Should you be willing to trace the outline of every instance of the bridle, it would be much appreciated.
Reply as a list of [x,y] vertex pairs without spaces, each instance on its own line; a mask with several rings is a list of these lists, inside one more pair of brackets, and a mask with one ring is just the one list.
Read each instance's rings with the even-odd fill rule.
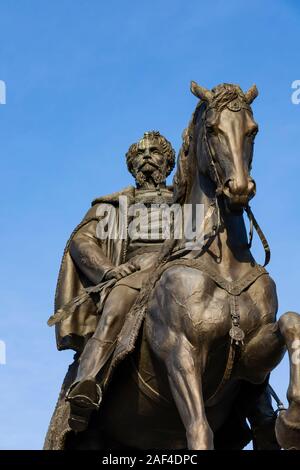
[[[215,106],[207,106],[205,110],[202,118],[203,126],[203,140],[207,148],[207,154],[209,158],[209,167],[211,171],[213,178],[212,178],[216,185],[216,205],[218,213],[218,223],[213,233],[208,235],[207,237],[216,236],[220,229],[221,224],[220,219],[220,211],[218,203],[218,197],[223,194],[224,185],[221,181],[215,163],[216,159],[214,151],[210,144],[207,134],[206,119],[206,115],[208,110]],[[264,267],[269,263],[271,256],[270,246],[251,209],[249,203],[244,209],[246,213],[250,223],[249,239],[248,248],[250,249],[252,245],[253,237],[253,229],[254,227],[260,239],[265,252],[265,256]],[[243,107],[242,105],[238,108],[229,108],[233,111],[239,111]],[[243,106],[247,109],[249,109],[248,105]]]
[[216,185],[216,196],[222,195],[224,186],[221,181],[216,167],[215,160],[216,162],[215,153],[210,144],[209,140],[207,136],[206,115],[208,110],[212,108],[214,106],[208,106],[205,110],[202,118],[203,126],[203,141],[205,142],[207,149],[207,154],[209,158],[209,167],[211,171],[213,177],[212,178]]

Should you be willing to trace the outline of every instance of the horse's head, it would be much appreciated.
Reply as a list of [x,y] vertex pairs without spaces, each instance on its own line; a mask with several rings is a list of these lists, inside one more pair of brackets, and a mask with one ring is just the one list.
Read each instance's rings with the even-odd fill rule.
[[192,93],[200,99],[198,110],[194,116],[194,149],[198,164],[199,171],[209,176],[217,186],[217,194],[224,194],[230,209],[239,209],[246,206],[255,193],[256,185],[250,174],[254,139],[259,127],[254,120],[250,105],[258,94],[256,86],[252,86],[245,94],[239,86],[231,84],[221,84],[210,91],[192,82],[191,87]]

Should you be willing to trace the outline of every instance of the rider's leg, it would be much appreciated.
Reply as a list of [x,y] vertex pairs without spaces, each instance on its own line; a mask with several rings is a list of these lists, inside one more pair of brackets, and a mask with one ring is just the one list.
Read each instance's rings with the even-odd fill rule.
[[253,437],[253,450],[279,450],[280,448],[277,442],[275,432],[275,425],[277,414],[274,410],[272,404],[272,399],[269,386],[269,377],[261,384],[253,384],[243,381],[240,394],[241,410],[248,420],[250,424]]
[[139,291],[124,285],[114,287],[108,297],[94,335],[88,341],[80,357],[78,370],[76,378],[67,393],[66,398],[71,403],[71,414],[69,424],[74,430],[81,431],[86,428],[91,411],[98,408],[102,397],[100,388],[96,381],[96,377],[108,360],[114,349],[117,337],[124,323],[125,317],[133,304],[137,296]]
[[125,317],[133,304],[138,294],[138,290],[123,285],[119,285],[113,289],[107,299],[101,316],[95,332],[86,345],[79,361],[79,366],[76,381],[80,381],[89,378],[95,378],[113,352],[118,335],[124,323]]

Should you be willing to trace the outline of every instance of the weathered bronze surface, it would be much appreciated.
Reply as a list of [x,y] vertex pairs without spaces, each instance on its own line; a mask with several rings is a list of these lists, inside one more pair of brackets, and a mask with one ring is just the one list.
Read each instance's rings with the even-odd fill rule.
[[[136,180],[136,186],[93,201],[91,209],[72,234],[64,252],[56,293],[55,314],[48,322],[55,325],[58,350],[72,348],[77,352],[65,378],[44,444],[46,449],[158,448],[221,449],[241,449],[252,439],[256,449],[300,448],[300,362],[294,359],[295,348],[300,338],[300,316],[293,312],[286,313],[276,322],[277,300],[275,284],[264,267],[257,264],[250,251],[252,234],[248,242],[243,214],[247,214],[265,247],[267,264],[270,254],[267,242],[249,207],[249,201],[255,195],[256,185],[250,174],[252,163],[254,138],[258,130],[250,105],[258,93],[254,85],[245,94],[237,85],[222,84],[210,91],[192,82],[191,90],[200,100],[183,135],[183,143],[179,153],[173,187],[166,187],[166,178],[174,166],[174,152],[169,142],[157,132],[146,132],[140,142],[131,146],[127,154],[128,168]],[[154,204],[204,204],[204,244],[192,250],[185,239],[162,242],[160,236],[150,241],[143,233],[135,240],[128,237],[99,240],[97,233],[99,210],[105,203],[115,209],[121,224],[120,196],[126,196],[131,204],[142,203],[149,207]],[[289,408],[276,414],[272,408],[268,381],[270,373],[282,359],[287,348],[290,359],[290,385],[288,391]],[[158,217],[151,224],[159,224]]]

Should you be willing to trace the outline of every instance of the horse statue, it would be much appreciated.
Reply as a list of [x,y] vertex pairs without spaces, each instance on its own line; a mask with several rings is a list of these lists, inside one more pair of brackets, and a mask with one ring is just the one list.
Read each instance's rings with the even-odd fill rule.
[[243,216],[243,208],[247,210],[251,220],[256,223],[248,204],[255,193],[255,183],[250,175],[254,139],[259,127],[254,121],[250,105],[258,93],[255,85],[245,94],[235,85],[221,85],[209,91],[192,82],[192,92],[200,99],[187,134],[187,151],[182,153],[175,181],[178,188],[178,195],[185,204],[204,204],[206,214],[214,206],[216,216],[211,218],[213,235],[207,234],[208,242],[197,256],[192,252],[183,256],[178,263],[174,262],[165,267],[153,291],[146,319],[146,335],[152,352],[166,367],[172,394],[186,431],[188,449],[213,449],[213,432],[207,417],[207,408],[234,397],[237,384],[241,379],[256,384],[262,383],[270,372],[281,360],[286,347],[290,357],[290,383],[288,391],[289,408],[280,412],[276,424],[277,439],[281,447],[300,449],[300,359],[295,354],[295,348],[300,346],[300,315],[289,311],[276,322],[277,300],[275,284],[264,268],[256,264],[248,245]]
[[[192,245],[183,239],[166,242],[160,260],[130,313],[119,336],[115,354],[108,368],[104,388],[109,384],[99,411],[92,418],[90,428],[81,434],[69,433],[65,441],[65,448],[87,448],[116,447],[145,449],[150,448],[205,450],[216,448],[242,448],[250,439],[248,435],[240,442],[230,443],[230,420],[239,398],[245,396],[241,408],[256,400],[257,392],[265,387],[270,373],[280,362],[287,349],[290,361],[290,383],[287,394],[289,407],[279,411],[276,422],[276,439],[283,449],[300,449],[300,316],[293,312],[284,313],[276,322],[277,300],[275,284],[264,267],[256,263],[250,251],[252,235],[248,241],[243,213],[248,215],[252,228],[256,228],[266,250],[266,264],[269,259],[269,249],[264,236],[249,206],[250,199],[255,195],[256,185],[250,174],[252,163],[254,138],[258,130],[250,105],[258,93],[254,85],[245,94],[238,85],[221,84],[210,91],[192,82],[191,91],[200,100],[184,133],[174,181],[175,201],[181,204],[203,205],[205,217],[202,223],[202,243]],[[124,361],[124,342],[129,335],[132,341]],[[76,363],[64,386],[65,391],[74,378]]]

